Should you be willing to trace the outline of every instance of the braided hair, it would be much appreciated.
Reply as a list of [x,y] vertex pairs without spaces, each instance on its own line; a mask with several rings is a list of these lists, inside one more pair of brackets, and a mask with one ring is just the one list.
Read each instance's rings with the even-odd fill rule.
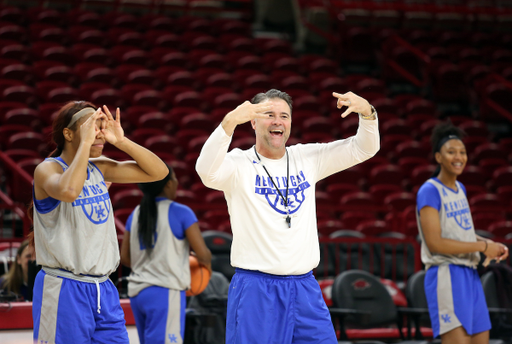
[[137,185],[143,193],[143,197],[140,203],[138,223],[138,234],[140,242],[150,253],[154,245],[153,239],[156,231],[158,213],[155,199],[163,190],[168,181],[171,179],[173,172],[172,167],[168,166],[169,170],[168,174],[163,180],[147,183],[141,183]]

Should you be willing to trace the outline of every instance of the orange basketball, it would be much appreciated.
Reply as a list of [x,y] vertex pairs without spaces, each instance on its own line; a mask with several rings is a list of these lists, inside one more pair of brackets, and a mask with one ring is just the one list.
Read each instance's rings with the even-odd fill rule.
[[196,257],[191,255],[189,258],[191,278],[191,282],[190,289],[186,291],[186,296],[192,296],[197,295],[204,291],[208,284],[211,276],[210,273],[206,267],[202,265],[200,265]]

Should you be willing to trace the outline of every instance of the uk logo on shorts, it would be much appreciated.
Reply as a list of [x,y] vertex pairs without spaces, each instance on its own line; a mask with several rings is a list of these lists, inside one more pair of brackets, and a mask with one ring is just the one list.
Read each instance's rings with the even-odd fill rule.
[[283,196],[286,197],[286,188],[289,182],[288,191],[288,196],[287,200],[290,211],[290,215],[298,211],[305,200],[305,190],[311,186],[307,181],[303,171],[300,171],[298,175],[290,176],[288,182],[286,177],[270,177],[262,175],[257,175],[255,182],[255,194],[264,196],[268,203],[274,210],[280,214],[287,214],[286,208],[282,198],[274,185],[275,184]]
[[91,222],[95,224],[101,224],[106,222],[109,216],[111,209],[110,197],[107,191],[107,186],[103,180],[100,184],[90,185],[84,185],[83,190],[79,198],[72,203],[73,207],[81,206],[84,213]]

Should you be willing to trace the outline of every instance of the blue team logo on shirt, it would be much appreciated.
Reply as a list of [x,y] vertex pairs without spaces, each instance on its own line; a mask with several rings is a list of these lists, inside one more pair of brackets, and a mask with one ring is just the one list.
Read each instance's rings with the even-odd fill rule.
[[100,184],[90,185],[84,185],[83,190],[79,198],[72,203],[73,206],[81,206],[84,213],[91,222],[95,224],[101,224],[106,222],[109,216],[111,209],[110,199],[105,182],[103,180]]
[[271,180],[269,176],[259,175],[256,176],[255,187],[255,193],[264,196],[268,203],[274,210],[280,214],[287,214],[285,204],[283,199],[277,190],[273,183],[273,181],[283,196],[286,197],[286,187],[289,182],[287,203],[291,214],[297,212],[305,200],[305,190],[311,186],[306,180],[304,174],[301,170],[298,175],[290,177],[288,182],[285,177],[273,177]]
[[472,223],[470,215],[470,211],[467,199],[460,199],[456,201],[448,202],[443,204],[446,212],[447,218],[453,218],[460,228],[465,229],[463,230],[468,230],[472,228]]

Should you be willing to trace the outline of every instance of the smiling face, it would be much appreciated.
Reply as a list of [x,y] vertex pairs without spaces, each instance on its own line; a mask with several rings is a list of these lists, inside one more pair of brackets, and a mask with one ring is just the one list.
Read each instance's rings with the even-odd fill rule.
[[252,126],[256,134],[256,150],[268,158],[279,159],[285,154],[285,145],[290,135],[291,127],[291,110],[288,104],[283,99],[277,98],[273,98],[264,102],[270,102],[273,106],[273,110],[268,112],[269,118],[259,118],[251,121]]
[[466,149],[462,141],[457,139],[453,139],[448,141],[441,147],[440,151],[435,154],[436,161],[440,164],[441,168],[441,172],[450,175],[459,176],[463,171],[466,165],[468,159]]

